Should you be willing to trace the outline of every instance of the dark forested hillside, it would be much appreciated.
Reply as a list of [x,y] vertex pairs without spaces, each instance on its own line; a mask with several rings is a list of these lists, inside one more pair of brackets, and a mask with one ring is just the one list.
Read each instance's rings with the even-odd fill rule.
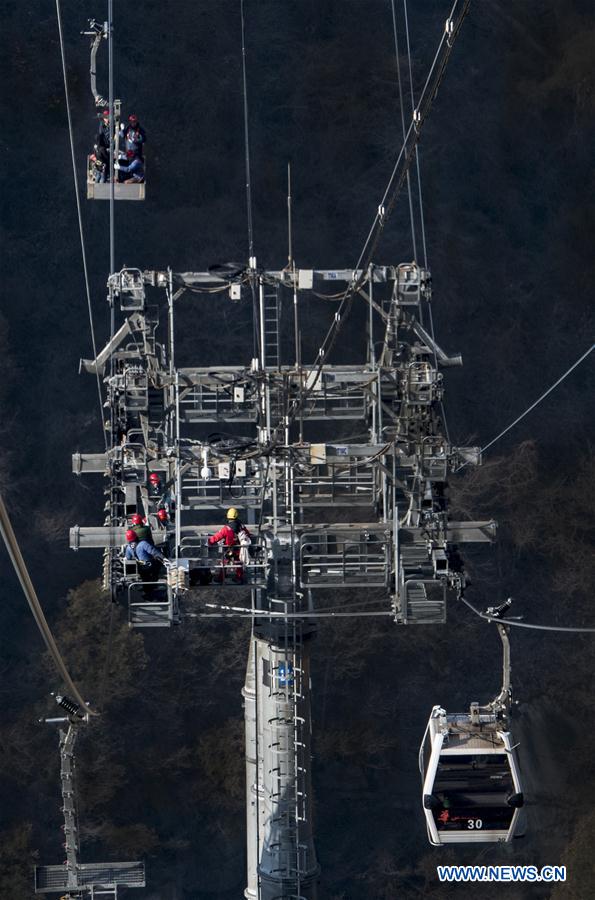
[[[5,2],[1,10],[4,51],[0,62],[2,130],[0,369],[0,484],[38,591],[68,663],[103,716],[81,739],[78,766],[84,859],[145,857],[149,876],[145,900],[233,900],[244,890],[244,776],[241,689],[248,631],[227,621],[148,635],[129,632],[123,608],[111,607],[99,587],[100,555],[67,550],[68,526],[100,521],[103,499],[99,486],[73,479],[71,452],[102,448],[94,380],[77,374],[79,358],[91,355],[72,182],[54,5],[46,0]],[[595,10],[587,0],[486,0],[473,4],[421,141],[421,163],[436,332],[445,350],[463,353],[464,369],[446,373],[446,413],[454,442],[485,444],[524,409],[592,343],[594,256]],[[420,806],[416,753],[430,709],[437,702],[454,709],[488,698],[499,685],[500,650],[496,633],[464,608],[453,607],[447,628],[397,629],[369,620],[321,621],[313,652],[315,813],[322,900],[469,896],[469,887],[438,884],[435,865],[447,861],[568,865],[566,885],[482,885],[478,898],[584,900],[595,892],[595,739],[590,726],[595,637],[519,631],[513,635],[513,684],[519,701],[517,727],[527,786],[527,837],[511,846],[440,852],[428,846]],[[256,251],[263,266],[286,264],[286,167],[292,162],[295,256],[301,266],[355,265],[401,143],[390,0],[245,0]],[[116,209],[117,267],[196,269],[247,256],[239,8],[237,0],[116,0],[116,91],[149,131],[147,202]],[[592,364],[590,360],[490,452],[480,470],[467,469],[453,480],[450,496],[458,514],[498,519],[501,537],[495,550],[471,555],[469,599],[482,607],[515,596],[514,612],[532,623],[594,625]],[[33,864],[62,860],[57,734],[37,720],[51,711],[48,692],[59,688],[6,556],[1,552],[0,898],[31,900]],[[251,359],[250,310],[191,298],[180,353],[199,365]],[[88,77],[88,43],[78,33],[105,4],[62,0],[80,179],[96,125]],[[105,285],[108,270],[107,206],[83,202],[98,344],[109,330]],[[414,86],[419,92],[448,12],[443,1],[410,2]],[[412,258],[406,209],[399,204],[382,241],[378,262],[395,263]],[[310,304],[305,342],[314,353],[332,310]],[[358,344],[358,309],[332,361],[342,363]]]

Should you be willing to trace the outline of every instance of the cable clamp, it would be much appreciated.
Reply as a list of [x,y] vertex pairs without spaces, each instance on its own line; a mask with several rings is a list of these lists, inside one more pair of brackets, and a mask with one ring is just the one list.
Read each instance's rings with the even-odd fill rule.
[[450,48],[451,45],[451,38],[454,32],[454,24],[453,19],[449,17],[445,23],[445,32],[447,43]]

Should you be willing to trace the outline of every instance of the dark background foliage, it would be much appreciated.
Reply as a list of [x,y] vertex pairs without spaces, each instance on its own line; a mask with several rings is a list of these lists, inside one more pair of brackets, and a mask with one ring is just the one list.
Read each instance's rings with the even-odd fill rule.
[[[112,611],[98,587],[99,554],[75,554],[67,549],[67,526],[100,521],[100,486],[70,476],[72,451],[101,449],[99,417],[92,379],[77,376],[79,357],[91,355],[79,250],[54,7],[48,0],[2,3],[2,307],[0,321],[0,480],[33,577],[70,666],[104,714],[80,742],[79,773],[84,859],[146,857],[150,884],[143,896],[171,900],[239,897],[245,884],[241,697],[248,632],[227,622],[151,635],[130,634],[121,610]],[[587,0],[485,0],[472,6],[421,142],[422,173],[437,335],[445,349],[464,352],[465,368],[447,373],[447,414],[454,442],[486,442],[557,377],[592,341],[595,62],[595,12]],[[513,635],[513,680],[520,703],[517,728],[529,802],[527,837],[512,846],[442,852],[427,847],[419,800],[416,752],[432,704],[456,710],[498,688],[500,652],[496,634],[460,608],[450,610],[448,628],[398,629],[362,620],[321,623],[313,654],[314,781],[317,845],[322,867],[320,896],[340,900],[453,896],[469,889],[436,882],[437,861],[567,863],[570,881],[552,891],[547,885],[475,886],[474,897],[583,899],[594,892],[594,747],[591,730],[593,638],[524,632]],[[256,248],[260,264],[281,267],[286,261],[286,164],[292,162],[296,260],[303,266],[351,266],[357,258],[398,149],[400,136],[390,4],[384,0],[246,0],[249,88]],[[147,202],[117,206],[117,264],[182,271],[247,256],[244,175],[239,3],[231,0],[146,0],[141,4],[116,2],[116,88],[127,109],[136,109],[149,132]],[[588,363],[487,456],[485,467],[454,480],[451,497],[462,515],[497,517],[501,525],[498,548],[469,557],[478,606],[516,596],[515,611],[530,621],[593,625],[592,506],[594,479],[590,419],[594,368]],[[0,726],[0,896],[29,900],[33,862],[61,861],[57,741],[50,729],[35,722],[52,710],[46,695],[58,687],[5,557],[0,608],[3,714]],[[186,324],[179,346],[180,359],[206,364],[250,359],[250,310],[189,297],[179,311]],[[65,0],[63,8],[80,175],[96,122],[88,88],[88,43],[77,35],[88,15],[104,16],[102,6]],[[106,338],[107,204],[85,202],[84,215],[99,345]],[[421,0],[410,7],[415,87],[419,91],[448,11],[439,0]],[[412,258],[405,207],[401,201],[383,240],[377,261],[392,263]],[[312,354],[333,310],[313,302],[305,309],[306,345]],[[333,361],[361,352],[357,308]]]

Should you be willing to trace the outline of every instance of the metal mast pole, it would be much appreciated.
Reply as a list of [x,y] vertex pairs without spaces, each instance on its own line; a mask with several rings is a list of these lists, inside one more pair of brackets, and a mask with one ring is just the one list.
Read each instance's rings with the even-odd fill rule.
[[[108,18],[107,22],[108,30],[108,97],[110,116],[110,181],[109,210],[110,276],[115,270],[115,186],[114,181],[115,173],[114,166],[115,114],[113,80],[113,0],[108,0]],[[114,311],[112,306],[112,336],[114,331],[113,318]]]

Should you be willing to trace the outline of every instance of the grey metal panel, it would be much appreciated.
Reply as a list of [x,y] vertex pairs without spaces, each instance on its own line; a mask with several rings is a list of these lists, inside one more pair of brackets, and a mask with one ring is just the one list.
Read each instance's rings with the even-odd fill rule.
[[145,871],[143,862],[136,862],[98,863],[82,864],[77,867],[77,886],[68,885],[68,873],[65,866],[61,865],[35,867],[35,893],[49,893],[56,892],[69,888],[87,887],[94,886],[108,888],[118,886],[136,888],[145,887]]
[[[113,549],[120,548],[126,543],[126,533],[127,527],[113,527],[107,526],[89,527],[76,525],[70,529],[70,548],[75,550],[108,547]],[[159,544],[164,543],[166,537],[165,533],[156,531],[153,535],[154,543]]]
[[[295,276],[296,284],[309,282],[308,276],[311,272],[313,281],[349,283],[352,279],[357,278],[361,275],[361,270],[355,270],[347,268],[338,268],[336,269],[297,269]],[[225,284],[227,280],[209,272],[183,272],[175,274],[187,284],[197,286],[203,285],[210,286]],[[372,271],[372,280],[376,283],[383,283],[394,279],[396,271],[394,266],[375,266]],[[276,280],[288,285],[293,285],[294,278],[292,270],[271,270],[263,273],[265,277]]]
[[[485,543],[491,543],[496,539],[497,523],[493,520],[482,520],[480,521],[447,521],[446,537],[449,542],[454,543],[476,542]],[[409,536],[412,542],[423,543],[426,529],[405,526],[400,529],[401,533]]]
[[74,453],[72,456],[72,469],[73,473],[78,475],[83,474],[105,474],[108,470],[107,454],[103,453]]
[[172,618],[170,604],[167,602],[160,603],[144,602],[136,602],[129,605],[129,623],[131,627],[169,627],[172,623]]
[[[144,200],[146,195],[144,183],[140,184],[121,184],[119,183],[114,185],[114,196],[115,200],[126,200],[137,201]],[[110,200],[110,183],[87,182],[87,198],[95,200]]]
[[491,543],[496,539],[497,523],[493,520],[486,521],[475,521],[449,522],[447,529],[448,540],[454,543],[474,542]]
[[[132,333],[133,330],[140,330],[143,322],[137,314],[130,315],[115,333],[112,339],[108,341],[104,348],[97,356],[96,360],[81,360],[81,367],[91,374],[95,373],[98,369],[100,373],[103,373],[104,368],[111,355],[116,351],[126,336]],[[140,359],[140,354],[136,350],[136,354]]]

